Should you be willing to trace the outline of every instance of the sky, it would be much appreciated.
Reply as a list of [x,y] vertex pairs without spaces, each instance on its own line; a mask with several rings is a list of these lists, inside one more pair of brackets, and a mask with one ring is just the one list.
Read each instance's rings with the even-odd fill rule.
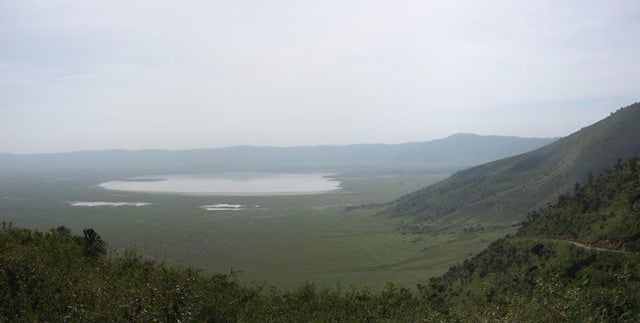
[[499,1],[357,0],[288,1],[68,0],[0,0],[0,152],[35,153],[107,149],[182,149],[247,145],[281,146],[424,141],[460,132],[535,137],[565,136],[608,115],[618,108],[640,100],[640,2],[636,0]]

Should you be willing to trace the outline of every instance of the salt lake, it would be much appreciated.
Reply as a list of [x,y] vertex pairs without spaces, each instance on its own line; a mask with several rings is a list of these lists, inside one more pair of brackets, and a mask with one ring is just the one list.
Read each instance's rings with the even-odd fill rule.
[[141,202],[107,202],[103,201],[91,202],[83,202],[78,201],[74,202],[69,202],[70,205],[74,207],[105,207],[103,206],[115,207],[128,206],[139,207],[151,205],[151,203]]
[[180,174],[145,176],[138,177],[122,180],[111,181],[99,184],[100,187],[111,190],[137,192],[160,193],[218,196],[254,196],[322,194],[340,189],[340,181],[330,176],[332,174],[316,173],[209,173],[207,174]]

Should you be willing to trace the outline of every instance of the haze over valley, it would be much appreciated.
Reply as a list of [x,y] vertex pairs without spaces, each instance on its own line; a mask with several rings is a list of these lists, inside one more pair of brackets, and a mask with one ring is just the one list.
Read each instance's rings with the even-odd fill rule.
[[[256,283],[264,281],[287,288],[309,280],[329,288],[339,282],[347,284],[365,284],[379,289],[385,282],[384,275],[392,275],[405,284],[415,284],[439,272],[487,242],[477,244],[481,236],[460,243],[459,251],[442,253],[452,244],[440,238],[405,237],[397,233],[399,226],[395,219],[372,216],[381,210],[364,208],[346,212],[348,208],[387,203],[405,194],[440,180],[459,169],[487,161],[510,156],[538,148],[555,140],[548,139],[456,134],[439,140],[393,145],[314,146],[285,148],[257,147],[239,147],[182,151],[105,151],[25,155],[6,154],[0,157],[5,180],[0,185],[4,218],[18,225],[46,228],[63,224],[75,230],[90,225],[119,249],[134,245],[147,255],[213,272],[241,268],[243,280]],[[401,269],[410,265],[434,263],[432,269],[416,271]],[[402,248],[406,251],[378,254],[378,248],[389,251]],[[488,235],[500,234],[512,229],[500,228]]]
[[640,63],[640,5],[632,1],[322,1],[271,2],[151,1],[0,1],[0,322],[640,322]]

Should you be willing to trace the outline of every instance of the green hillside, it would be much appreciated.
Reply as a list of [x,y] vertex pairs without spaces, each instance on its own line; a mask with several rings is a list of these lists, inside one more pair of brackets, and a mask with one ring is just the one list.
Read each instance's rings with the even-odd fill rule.
[[592,178],[585,187],[576,186],[571,192],[561,195],[556,203],[539,212],[529,213],[529,220],[515,235],[494,242],[483,252],[459,265],[453,267],[442,277],[433,279],[423,290],[426,298],[439,302],[439,310],[454,316],[467,316],[471,313],[484,318],[498,317],[508,321],[532,321],[557,322],[622,321],[637,322],[640,317],[640,157],[635,157],[605,174]]
[[615,164],[618,159],[626,159],[640,153],[640,102],[614,112],[608,117],[567,137],[558,140],[546,146],[527,153],[474,167],[457,173],[443,181],[405,196],[395,201],[389,211],[392,215],[403,216],[414,216],[418,222],[407,227],[414,231],[430,231],[453,227],[460,227],[481,224],[485,226],[500,226],[513,225],[522,221],[527,212],[535,210],[556,198],[560,194],[569,189],[577,182],[584,183],[590,174],[597,174]]
[[414,291],[390,283],[381,292],[373,293],[368,289],[348,287],[321,290],[307,284],[287,293],[265,286],[246,286],[238,283],[234,273],[206,276],[187,268],[178,268],[147,260],[129,251],[121,255],[109,254],[105,244],[93,230],[84,230],[84,237],[74,236],[63,226],[45,233],[15,228],[4,222],[0,230],[0,321],[50,321],[83,322],[119,321],[204,322],[392,322],[637,322],[640,318],[640,170],[640,158],[636,157],[606,173],[591,179],[585,187],[578,187],[559,198],[558,203],[538,212],[529,214],[529,221],[515,235],[495,242],[477,256],[451,268],[444,276],[432,279]]

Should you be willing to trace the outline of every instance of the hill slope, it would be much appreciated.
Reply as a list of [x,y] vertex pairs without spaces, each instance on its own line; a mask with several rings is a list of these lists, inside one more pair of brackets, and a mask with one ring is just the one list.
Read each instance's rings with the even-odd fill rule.
[[635,157],[605,174],[591,179],[585,187],[575,187],[569,194],[563,194],[555,205],[550,206],[542,211],[529,214],[529,221],[513,236],[494,242],[483,252],[459,265],[452,267],[443,277],[432,279],[424,291],[427,298],[440,300],[439,309],[444,312],[478,313],[481,317],[490,317],[486,313],[490,312],[509,321],[531,320],[542,321],[626,321],[637,322],[640,317],[640,192],[640,157]]
[[178,151],[152,150],[129,151],[121,150],[91,151],[51,154],[16,155],[10,154],[0,154],[0,173],[59,172],[129,172],[137,175],[170,172],[241,171],[267,170],[284,171],[325,170],[337,171],[366,168],[391,168],[396,169],[419,168],[451,168],[456,169],[518,154],[540,147],[553,141],[555,139],[527,138],[460,134],[432,141],[397,144],[364,144],[340,146],[264,147],[241,146],[215,149],[205,149]]
[[530,151],[550,143],[556,139],[536,138],[527,138],[508,136],[482,136],[473,134],[459,133],[445,138],[422,143],[414,143],[412,148],[398,155],[395,159],[396,162],[403,163],[409,162],[422,163],[429,163],[429,165],[476,165],[502,158],[512,156]]
[[584,182],[590,173],[597,174],[615,164],[618,159],[625,159],[640,153],[640,103],[636,103],[614,113],[610,116],[569,136],[558,140],[546,146],[524,154],[496,161],[461,171],[443,181],[410,194],[395,201],[389,211],[395,215],[410,215],[416,217],[421,223],[412,229],[421,231],[436,230],[452,226],[481,223],[485,225],[511,225],[523,220],[527,212],[543,206],[571,187],[577,182]]

